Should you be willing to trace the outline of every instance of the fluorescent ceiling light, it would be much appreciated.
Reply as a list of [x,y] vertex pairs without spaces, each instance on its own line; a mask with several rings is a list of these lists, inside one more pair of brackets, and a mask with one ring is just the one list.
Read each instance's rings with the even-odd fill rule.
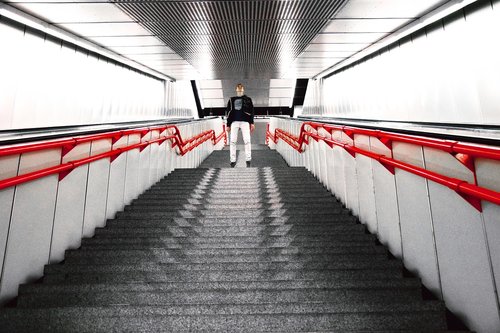
[[322,78],[332,73],[350,65],[370,55],[395,42],[429,25],[452,14],[461,9],[477,1],[478,0],[450,0],[450,1],[432,11],[385,38],[361,51],[341,62],[321,72],[312,78],[317,79]]
[[68,42],[104,56],[138,70],[163,80],[175,81],[175,79],[119,55],[82,38],[76,36],[66,31],[34,17],[4,3],[0,3],[0,15],[5,17],[62,40]]

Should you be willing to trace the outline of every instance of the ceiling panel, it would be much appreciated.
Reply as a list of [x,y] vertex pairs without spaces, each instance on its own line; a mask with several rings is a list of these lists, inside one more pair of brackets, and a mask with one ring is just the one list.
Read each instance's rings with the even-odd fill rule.
[[118,6],[156,35],[169,47],[211,78],[239,78],[243,79],[262,78],[279,78],[285,73],[294,58],[300,54],[342,6],[346,0],[289,1],[267,0],[239,1],[171,1],[149,2],[128,0],[116,2]]
[[337,43],[333,44],[310,44],[306,49],[307,52],[315,52],[319,51],[330,52],[352,52],[351,55],[365,48],[370,45],[366,43],[362,44],[357,44]]
[[75,33],[78,35],[86,37],[98,37],[121,36],[148,36],[152,34],[139,25],[133,22],[113,22],[111,23],[69,23],[59,24],[58,26]]
[[145,54],[154,54],[175,53],[169,47],[163,46],[138,46],[122,47],[118,47],[114,46],[112,47],[108,47],[112,50],[118,53],[126,55]]
[[180,56],[174,53],[157,53],[155,54],[145,54],[127,55],[127,57],[134,60],[147,62],[157,60],[165,60],[182,59]]
[[386,33],[322,33],[317,35],[318,36],[313,39],[312,43],[346,43],[350,44],[363,43],[365,44],[372,43],[380,39],[386,35]]
[[222,88],[222,82],[219,80],[201,80],[196,82],[199,88],[204,89],[215,89]]
[[133,21],[130,17],[111,3],[50,3],[19,3],[18,8],[22,9],[29,13],[32,13],[45,21],[57,24],[60,23],[83,23],[116,22],[122,22]]
[[118,47],[131,46],[141,47],[146,46],[157,46],[164,45],[164,43],[154,36],[117,36],[113,37],[93,37],[91,40],[98,44],[105,46],[114,46]]
[[357,19],[337,19],[337,18],[330,21],[330,22],[323,31],[323,33],[336,32],[364,33],[371,32],[382,32],[389,33],[394,31],[398,28],[408,23],[408,19],[390,18],[375,18],[369,19],[365,18]]
[[291,88],[295,86],[295,80],[283,79],[271,79],[270,82],[270,88]]
[[205,99],[223,99],[224,96],[223,95],[222,89],[202,89],[202,97]]
[[344,58],[348,57],[354,53],[351,51],[327,52],[329,51],[307,51],[302,53],[301,53],[299,57],[302,58]]
[[273,88],[279,87],[292,92],[297,77],[313,77],[323,70],[345,60],[447,1],[441,0],[252,0],[227,1],[205,0],[113,0],[17,0],[5,1],[46,21],[96,43],[126,57],[177,79],[205,79],[198,84],[201,94],[208,93],[206,100],[215,105],[223,106],[229,97],[235,95],[234,86],[241,81],[246,87],[246,92],[258,106],[273,104],[277,106],[289,105],[287,98],[274,97],[284,92]]
[[342,10],[336,16],[336,18],[417,18],[431,9],[439,5],[447,2],[447,0],[435,1],[437,0],[350,0]]

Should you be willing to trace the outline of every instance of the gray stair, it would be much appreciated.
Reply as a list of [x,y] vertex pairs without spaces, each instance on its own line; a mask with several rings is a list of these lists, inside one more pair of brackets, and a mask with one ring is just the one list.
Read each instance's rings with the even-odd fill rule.
[[1,332],[319,332],[448,332],[444,302],[423,300],[420,279],[404,277],[402,262],[390,257],[386,249],[378,244],[375,239],[305,168],[288,168],[278,154],[262,148],[255,153],[251,168],[229,168],[227,151],[215,152],[197,169],[178,169],[138,197],[103,228],[96,229],[94,237],[82,240],[81,249],[66,251],[65,262],[45,266],[43,279],[40,283],[21,285],[15,307],[0,309]]

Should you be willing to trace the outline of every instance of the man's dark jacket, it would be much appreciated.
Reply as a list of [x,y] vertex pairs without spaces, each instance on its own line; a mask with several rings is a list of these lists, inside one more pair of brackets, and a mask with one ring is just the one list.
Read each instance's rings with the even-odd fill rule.
[[254,109],[252,101],[250,97],[244,95],[240,97],[235,96],[230,98],[227,105],[228,116],[227,121],[227,126],[230,127],[232,122],[237,121],[244,121],[253,124],[254,122]]

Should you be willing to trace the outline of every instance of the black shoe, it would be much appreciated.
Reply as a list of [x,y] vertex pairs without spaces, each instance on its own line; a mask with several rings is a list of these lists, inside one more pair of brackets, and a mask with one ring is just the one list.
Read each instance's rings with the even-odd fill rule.
[[232,168],[234,168],[236,164],[236,162],[230,162],[231,169]]
[[251,165],[251,161],[246,161],[246,167],[250,167]]

